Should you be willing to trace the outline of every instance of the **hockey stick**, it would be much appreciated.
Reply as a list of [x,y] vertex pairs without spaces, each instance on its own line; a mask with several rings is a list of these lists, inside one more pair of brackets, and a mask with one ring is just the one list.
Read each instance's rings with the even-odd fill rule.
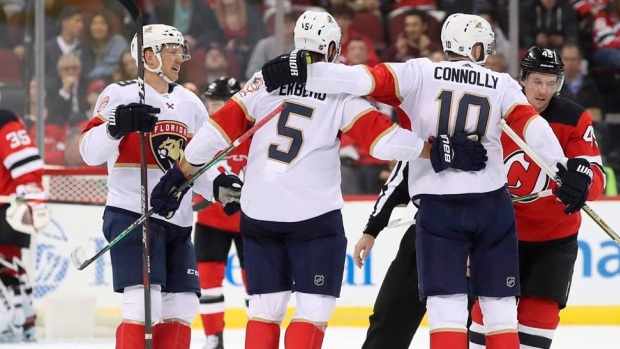
[[105,206],[105,202],[99,202],[77,201],[70,201],[54,199],[19,199],[13,196],[0,195],[0,203],[34,203],[57,204],[75,205],[94,206]]
[[[506,123],[503,118],[498,124],[507,135],[531,158],[551,179],[559,185],[561,185],[561,180],[549,165],[548,166],[528,144]],[[612,230],[610,226],[605,223],[586,203],[581,207],[591,219],[600,226],[608,236],[620,246],[620,237]]]
[[[144,302],[145,312],[145,349],[152,349],[151,289],[150,252],[149,222],[147,218],[142,224],[142,245]],[[140,105],[145,103],[143,36],[143,18],[136,0],[119,0],[128,11],[136,24],[137,52],[138,78],[137,76],[139,99]],[[146,140],[148,133],[140,132],[140,136],[139,140],[140,146],[141,207],[141,211],[143,216],[148,212],[148,174]]]
[[[189,186],[201,175],[217,163],[229,153],[252,136],[255,132],[263,126],[270,120],[278,114],[287,106],[284,102],[264,118],[257,123],[242,135],[226,147],[221,153],[208,163],[203,166],[182,185],[177,189],[173,195],[182,191]],[[152,209],[133,223],[114,239],[105,246],[91,258],[86,259],[85,250],[80,246],[76,247],[71,254],[71,261],[78,270],[82,270],[103,255],[115,245],[122,240],[134,229],[154,213]]]
[[[518,197],[513,197],[512,200],[513,203],[526,201],[535,199],[552,195],[552,190],[548,189],[540,192]],[[393,228],[403,226],[409,226],[415,223],[415,220],[410,220],[402,222],[403,217],[389,222],[386,228]]]

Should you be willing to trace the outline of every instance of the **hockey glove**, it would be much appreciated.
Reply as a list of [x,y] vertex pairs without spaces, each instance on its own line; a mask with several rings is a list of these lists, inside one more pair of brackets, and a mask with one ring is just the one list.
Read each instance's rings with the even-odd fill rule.
[[179,208],[183,197],[190,188],[190,185],[180,192],[173,195],[171,194],[186,181],[184,174],[175,165],[165,173],[157,184],[153,189],[151,194],[150,203],[154,212],[165,217],[166,219],[170,219]]
[[460,133],[451,137],[445,134],[441,135],[434,139],[428,139],[432,142],[430,158],[433,169],[437,173],[450,168],[466,171],[478,171],[486,168],[487,155],[487,151],[479,140],[477,135],[464,133]]
[[155,115],[161,112],[160,108],[155,108],[147,104],[131,103],[127,105],[118,105],[112,112],[108,121],[107,130],[110,137],[118,140],[122,138],[125,134],[133,132],[151,132],[159,118]]
[[10,207],[6,210],[6,220],[13,229],[21,233],[30,234],[41,232],[48,224],[50,220],[50,211],[44,201],[46,198],[45,192],[37,185],[33,183],[32,184],[18,185],[16,189],[15,202],[12,202]]
[[263,65],[262,70],[263,79],[268,92],[271,92],[279,87],[293,83],[299,83],[304,84],[307,79],[307,64],[311,63],[311,59],[308,51],[302,50],[294,50],[288,54],[281,55],[269,61]]
[[586,201],[589,193],[589,188],[592,181],[593,172],[588,161],[582,158],[572,158],[567,161],[566,167],[559,163],[557,164],[558,170],[558,175],[561,179],[562,183],[560,187],[555,190],[555,195],[567,206],[563,213],[570,214],[579,211]]
[[241,209],[240,202],[241,189],[244,184],[238,176],[231,172],[225,172],[218,175],[213,182],[213,195],[215,200],[221,203],[226,214],[230,216],[237,212]]

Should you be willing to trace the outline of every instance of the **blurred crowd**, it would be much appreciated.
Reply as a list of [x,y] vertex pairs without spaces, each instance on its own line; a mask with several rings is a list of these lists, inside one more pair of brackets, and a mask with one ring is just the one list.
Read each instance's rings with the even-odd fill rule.
[[[496,34],[497,54],[488,59],[486,67],[495,71],[507,71],[506,61],[515,56],[520,59],[525,51],[533,45],[554,48],[560,52],[566,68],[564,85],[560,95],[574,100],[592,112],[596,138],[609,171],[620,173],[620,40],[620,0],[519,0],[520,11],[518,52],[513,52],[508,33],[508,0],[286,0],[282,43],[274,34],[275,0],[143,0],[145,23],[162,23],[174,26],[183,32],[191,47],[192,58],[182,66],[180,82],[201,96],[209,83],[224,75],[246,81],[269,59],[293,49],[293,31],[297,16],[310,7],[328,9],[342,29],[341,63],[374,65],[383,62],[400,62],[420,56],[439,61],[444,59],[439,35],[442,22],[448,15],[458,12],[479,14],[489,20]],[[34,137],[37,98],[45,99],[45,164],[72,166],[84,165],[77,149],[81,129],[93,115],[97,97],[107,84],[137,77],[137,67],[131,55],[129,44],[135,32],[135,26],[120,2],[113,0],[45,0],[45,96],[36,96],[34,73],[34,0],[0,0],[0,105],[22,114]],[[343,194],[377,194],[384,183],[392,164],[374,159],[359,149],[352,140],[343,138],[341,151]],[[395,120],[399,111],[377,103],[379,109]]]

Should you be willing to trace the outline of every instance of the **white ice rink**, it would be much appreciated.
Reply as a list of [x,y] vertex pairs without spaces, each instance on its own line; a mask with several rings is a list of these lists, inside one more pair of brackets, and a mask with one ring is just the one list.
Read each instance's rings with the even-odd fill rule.
[[[620,334],[620,326],[563,326],[558,329],[552,347],[554,349],[618,349],[620,345],[618,341]],[[328,329],[322,349],[359,349],[364,341],[366,328],[355,328],[336,327]],[[2,349],[18,348],[47,349],[114,349],[114,339],[96,339],[85,341],[57,341],[23,344],[1,345]],[[244,345],[244,330],[226,330],[225,335],[225,349],[242,349]],[[421,349],[429,347],[428,329],[424,326],[416,335],[410,348]],[[194,331],[191,349],[202,349],[204,342],[204,335],[198,331]],[[283,343],[279,348],[284,348]]]

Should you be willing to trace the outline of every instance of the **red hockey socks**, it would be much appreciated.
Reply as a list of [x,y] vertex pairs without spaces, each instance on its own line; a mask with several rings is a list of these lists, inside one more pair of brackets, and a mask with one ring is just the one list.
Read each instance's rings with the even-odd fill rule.
[[222,290],[222,284],[224,277],[226,264],[223,262],[198,262],[198,269],[200,277],[200,283],[202,295],[200,299],[200,305],[199,309],[204,331],[206,335],[215,335],[224,331],[224,321],[225,299]]
[[322,345],[326,328],[326,325],[316,325],[312,323],[301,321],[292,321],[287,328],[285,335],[285,349],[320,349]]
[[552,300],[536,297],[527,297],[521,297],[518,305],[519,335],[522,344],[534,348],[547,349],[551,347],[552,340],[560,320],[559,313],[560,311],[558,303]]
[[116,336],[116,349],[126,349],[145,348],[145,326],[141,324],[131,323],[127,322],[123,322],[117,327]]
[[486,332],[483,326],[483,317],[481,309],[478,300],[476,300],[471,310],[472,323],[469,328],[469,349],[482,349],[486,347]]
[[247,324],[246,328],[245,349],[279,349],[280,328],[280,324],[276,323],[250,319]]
[[487,349],[520,349],[519,336],[517,332],[505,332],[503,333],[491,334],[487,334],[486,339],[486,345]]
[[467,333],[464,331],[435,331],[430,333],[430,349],[468,349]]
[[189,349],[191,340],[191,329],[189,325],[174,321],[169,322],[163,322],[158,324],[153,327],[153,349]]

